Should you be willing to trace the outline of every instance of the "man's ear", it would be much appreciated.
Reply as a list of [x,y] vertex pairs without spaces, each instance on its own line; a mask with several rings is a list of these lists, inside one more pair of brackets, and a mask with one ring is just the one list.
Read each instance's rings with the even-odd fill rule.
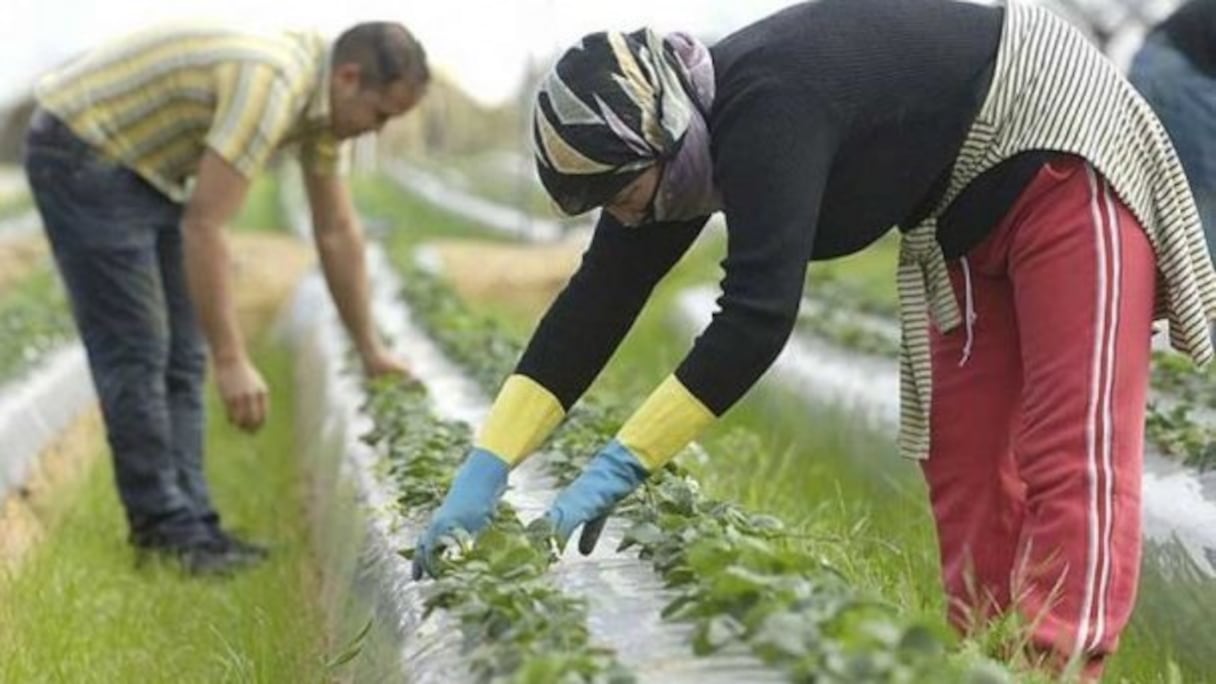
[[352,62],[348,62],[335,65],[332,76],[336,84],[340,86],[343,91],[349,93],[359,90],[361,86],[361,82],[362,70],[359,64]]

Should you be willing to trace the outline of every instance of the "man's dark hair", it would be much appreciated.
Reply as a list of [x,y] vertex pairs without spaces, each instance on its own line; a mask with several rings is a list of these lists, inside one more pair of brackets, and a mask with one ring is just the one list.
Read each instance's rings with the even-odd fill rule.
[[361,81],[364,88],[381,88],[402,78],[411,89],[425,86],[431,78],[423,47],[403,25],[393,22],[366,22],[355,25],[341,34],[335,43],[332,58],[333,64],[356,63],[361,67]]

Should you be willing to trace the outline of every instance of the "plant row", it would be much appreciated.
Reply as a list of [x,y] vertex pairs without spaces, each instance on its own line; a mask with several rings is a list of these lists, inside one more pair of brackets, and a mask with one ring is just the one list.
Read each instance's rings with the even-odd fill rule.
[[[632,682],[632,676],[617,662],[612,651],[592,644],[587,627],[586,602],[565,595],[553,585],[546,571],[551,558],[546,541],[527,534],[516,513],[505,503],[475,546],[467,536],[457,538],[439,560],[441,574],[425,590],[425,616],[443,609],[459,624],[468,665],[476,681],[551,682],[555,681]],[[377,450],[396,495],[397,513],[408,519],[425,520],[431,511],[438,507],[471,443],[467,425],[437,418],[430,408],[425,389],[421,385],[379,381],[369,386],[364,411],[372,418],[373,428],[363,439]],[[401,553],[412,560],[413,549]]]

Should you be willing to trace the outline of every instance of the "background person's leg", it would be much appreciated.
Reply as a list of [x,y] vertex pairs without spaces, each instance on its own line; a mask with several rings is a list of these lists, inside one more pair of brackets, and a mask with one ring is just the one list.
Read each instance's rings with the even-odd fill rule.
[[1186,174],[1199,211],[1210,253],[1216,254],[1216,78],[1198,69],[1164,38],[1149,38],[1137,53],[1129,71],[1129,78],[1152,108],[1167,131]]
[[180,489],[172,455],[172,430],[164,377],[168,363],[169,332],[159,270],[154,220],[158,195],[128,170],[100,159],[61,126],[45,121],[32,127],[27,140],[26,167],[30,185],[67,289],[101,404],[119,492],[131,529],[132,541],[138,545],[191,544],[203,537],[203,528],[195,518],[189,500]]
[[219,516],[212,503],[204,471],[204,450],[205,414],[204,391],[207,363],[205,340],[199,326],[189,297],[182,252],[182,235],[177,221],[159,227],[157,246],[159,265],[168,315],[169,341],[168,363],[165,378],[171,425],[171,450],[177,475],[178,486],[191,502],[195,516],[209,527],[219,528]]
[[190,502],[194,516],[202,524],[217,547],[245,562],[261,560],[269,553],[266,547],[242,539],[223,529],[220,518],[211,498],[204,467],[206,417],[204,396],[207,362],[206,343],[190,299],[183,258],[179,211],[171,207],[173,219],[160,226],[157,246],[164,297],[167,305],[169,329],[169,355],[165,378],[172,431],[171,448],[179,488]]

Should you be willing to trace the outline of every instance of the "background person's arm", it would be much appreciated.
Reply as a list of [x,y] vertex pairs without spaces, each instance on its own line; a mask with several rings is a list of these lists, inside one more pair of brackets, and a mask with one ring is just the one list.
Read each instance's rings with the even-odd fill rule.
[[407,366],[388,351],[376,330],[369,303],[370,299],[364,233],[343,178],[334,172],[324,174],[306,171],[303,175],[313,221],[314,237],[326,283],[343,322],[362,361],[365,373],[372,377],[388,374],[407,375]]
[[218,390],[227,410],[228,420],[244,430],[257,430],[265,420],[269,409],[267,385],[250,361],[238,322],[229,274],[230,262],[229,249],[224,228],[242,205],[250,183],[245,177],[214,151],[206,150],[200,163],[194,192],[185,209],[182,224],[185,263],[190,297],[210,347]]

